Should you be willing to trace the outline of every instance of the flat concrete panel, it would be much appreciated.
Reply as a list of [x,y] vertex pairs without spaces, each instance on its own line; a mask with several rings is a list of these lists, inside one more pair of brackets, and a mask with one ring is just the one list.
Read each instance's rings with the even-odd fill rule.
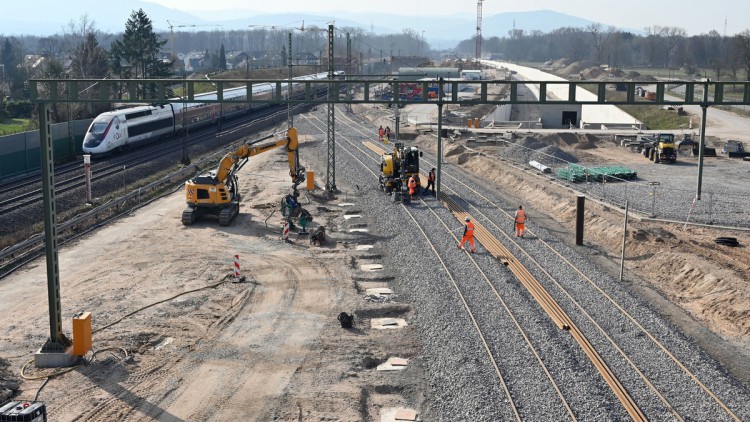
[[34,354],[34,360],[36,368],[51,368],[70,367],[75,365],[79,358],[71,353],[74,351],[72,345],[63,353],[50,353],[42,352],[42,347]]
[[408,325],[404,319],[396,318],[375,318],[371,320],[371,327],[375,329],[396,329],[405,327]]
[[361,270],[366,271],[375,271],[382,270],[383,268],[382,264],[364,264],[360,266]]
[[400,371],[406,369],[408,366],[408,360],[403,358],[391,357],[385,362],[377,366],[376,370],[381,371]]

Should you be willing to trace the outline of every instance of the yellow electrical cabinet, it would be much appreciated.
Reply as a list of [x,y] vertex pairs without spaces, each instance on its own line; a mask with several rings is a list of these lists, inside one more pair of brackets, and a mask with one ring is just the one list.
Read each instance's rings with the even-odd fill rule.
[[314,172],[312,171],[307,171],[307,190],[309,191],[313,191],[314,189]]
[[92,349],[92,331],[91,312],[82,312],[75,315],[73,319],[73,354],[77,356],[85,356],[88,351]]

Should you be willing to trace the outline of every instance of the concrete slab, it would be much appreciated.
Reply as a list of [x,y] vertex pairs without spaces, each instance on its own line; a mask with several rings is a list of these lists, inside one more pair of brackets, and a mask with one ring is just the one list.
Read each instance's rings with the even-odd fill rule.
[[350,233],[363,232],[365,233],[369,231],[368,230],[367,228],[354,228],[349,230]]
[[404,422],[417,421],[418,413],[415,409],[401,408],[385,408],[381,410],[381,422]]
[[408,365],[408,360],[403,358],[391,357],[385,362],[377,366],[376,370],[381,371],[400,371],[405,369]]
[[359,267],[364,271],[375,271],[382,270],[383,268],[382,264],[363,264]]
[[371,245],[357,245],[355,249],[359,251],[363,251],[372,249],[375,246]]
[[74,366],[78,361],[80,357],[73,355],[73,347],[69,346],[65,352],[43,352],[41,347],[35,354],[34,359],[35,367],[40,368],[54,368],[69,367]]
[[367,289],[374,288],[388,287],[388,283],[380,281],[357,281],[358,288],[361,290],[366,291]]
[[350,207],[356,205],[353,203],[339,203],[338,206],[343,207]]
[[404,319],[396,318],[372,318],[371,321],[371,327],[375,329],[394,329],[406,327],[408,325]]
[[345,220],[353,219],[358,218],[362,218],[362,216],[358,214],[353,214],[349,215],[344,215]]
[[394,294],[393,290],[389,288],[368,288],[365,293],[366,295],[381,296],[389,296]]

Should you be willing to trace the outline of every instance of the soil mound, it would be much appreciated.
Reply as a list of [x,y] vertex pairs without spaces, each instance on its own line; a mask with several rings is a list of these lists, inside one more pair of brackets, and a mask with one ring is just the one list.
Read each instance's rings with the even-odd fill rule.
[[582,79],[591,80],[598,78],[604,74],[605,73],[601,68],[597,67],[590,67],[580,72]]
[[556,145],[550,145],[538,150],[531,154],[530,159],[551,167],[564,166],[570,163],[575,163],[579,161],[575,156],[566,152]]
[[466,152],[466,148],[464,146],[460,145],[448,151],[445,153],[445,157],[448,157],[460,154]]

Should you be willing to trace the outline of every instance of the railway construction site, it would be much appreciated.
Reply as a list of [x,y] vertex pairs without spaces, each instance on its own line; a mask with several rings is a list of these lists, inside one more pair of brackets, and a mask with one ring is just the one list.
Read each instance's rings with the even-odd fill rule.
[[[239,173],[240,213],[228,228],[208,219],[183,227],[180,217],[186,201],[181,188],[60,247],[61,302],[66,333],[75,314],[85,311],[93,314],[93,350],[73,369],[39,369],[28,363],[47,336],[46,275],[43,258],[22,266],[2,280],[0,391],[45,402],[50,421],[164,420],[350,421],[669,420],[741,421],[750,419],[750,298],[746,284],[750,274],[747,225],[748,183],[736,183],[727,191],[726,181],[747,179],[748,163],[720,157],[710,159],[704,173],[706,190],[716,207],[683,205],[695,179],[695,158],[680,158],[675,165],[658,165],[607,140],[583,135],[530,135],[521,131],[484,143],[462,137],[446,140],[440,197],[416,195],[409,204],[395,202],[378,188],[381,155],[394,147],[377,141],[376,127],[389,122],[390,111],[355,105],[353,114],[336,108],[336,185],[340,192],[331,197],[321,191],[326,177],[326,114],[322,109],[296,117],[301,163],[316,174],[316,189],[299,197],[314,218],[310,228],[325,226],[325,241],[316,246],[292,230],[288,242],[281,241],[282,221],[277,204],[288,191],[287,160],[282,151],[251,158]],[[638,182],[569,182],[527,166],[528,154],[542,149],[556,160],[573,159],[580,165],[624,165],[638,172]],[[403,143],[420,148],[422,180],[436,163],[435,134],[403,131]],[[477,254],[457,249],[467,214],[476,223]],[[645,202],[630,213],[626,238],[624,278],[619,281],[624,215],[621,198]],[[576,199],[586,194],[584,243],[575,246]],[[525,238],[514,237],[512,211],[522,204],[529,216]],[[739,248],[716,244],[716,237],[736,237]],[[245,281],[233,283],[235,254]],[[351,329],[336,319],[343,311],[354,317]],[[722,211],[724,202],[737,208]]]

